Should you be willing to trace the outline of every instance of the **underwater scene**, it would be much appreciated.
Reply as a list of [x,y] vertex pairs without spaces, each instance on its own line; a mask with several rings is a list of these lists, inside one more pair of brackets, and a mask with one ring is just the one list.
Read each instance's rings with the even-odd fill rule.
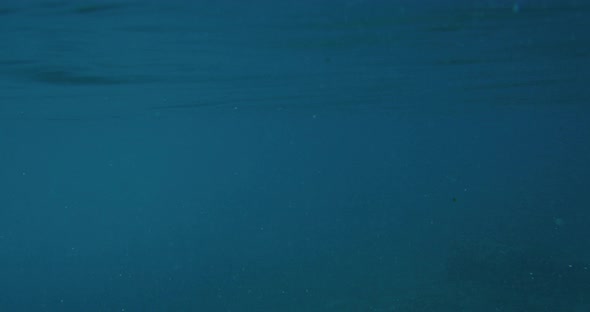
[[127,312],[139,311],[284,312],[458,312],[590,312],[590,2],[573,0],[408,1],[404,0],[284,1],[194,0],[8,0],[0,2],[0,311]]

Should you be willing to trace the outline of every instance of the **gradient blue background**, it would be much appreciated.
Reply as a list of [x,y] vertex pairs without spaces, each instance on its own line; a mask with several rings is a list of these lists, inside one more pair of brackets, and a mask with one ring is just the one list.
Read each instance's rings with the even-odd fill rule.
[[[0,6],[0,311],[523,311],[590,311],[590,296],[584,293],[590,262],[590,107],[590,4],[586,1],[340,1],[34,1],[1,1]],[[576,268],[567,281],[559,277]],[[506,282],[485,277],[491,272]],[[514,296],[502,291],[517,288]]]

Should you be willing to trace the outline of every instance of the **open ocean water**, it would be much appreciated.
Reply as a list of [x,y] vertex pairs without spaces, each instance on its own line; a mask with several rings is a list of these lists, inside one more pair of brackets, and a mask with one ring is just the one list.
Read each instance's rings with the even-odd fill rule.
[[139,311],[284,311],[511,312],[532,311],[589,312],[590,302],[590,2],[581,0],[497,1],[241,1],[125,0],[97,1],[0,1],[0,311],[130,312]]

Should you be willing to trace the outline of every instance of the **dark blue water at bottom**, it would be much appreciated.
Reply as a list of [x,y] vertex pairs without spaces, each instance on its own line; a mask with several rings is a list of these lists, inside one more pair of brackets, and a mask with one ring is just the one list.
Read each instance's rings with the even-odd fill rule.
[[457,3],[450,6],[372,1],[268,3],[163,1],[77,2],[14,1],[0,4],[0,311],[590,311],[590,255],[589,225],[590,94],[586,86],[589,69],[588,6],[575,1]]

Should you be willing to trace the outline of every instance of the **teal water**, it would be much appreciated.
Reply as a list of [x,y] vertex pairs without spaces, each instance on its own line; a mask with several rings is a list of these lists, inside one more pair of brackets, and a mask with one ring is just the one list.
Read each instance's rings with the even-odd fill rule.
[[587,195],[590,183],[590,76],[590,6],[582,1],[458,1],[448,4],[402,1],[146,1],[28,1],[2,1],[0,12],[0,311],[553,311],[590,312],[590,199]]

